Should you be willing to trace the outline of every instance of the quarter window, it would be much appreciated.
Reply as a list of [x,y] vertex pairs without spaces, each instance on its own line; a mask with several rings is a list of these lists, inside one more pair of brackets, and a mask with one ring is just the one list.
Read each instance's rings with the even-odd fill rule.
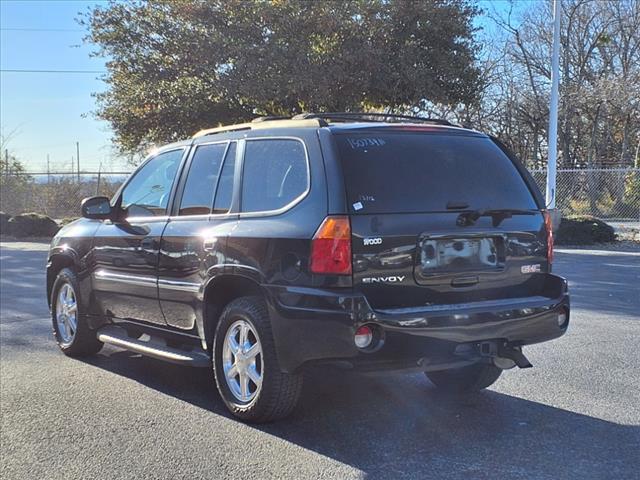
[[177,149],[159,154],[150,160],[141,168],[137,171],[123,190],[121,206],[126,209],[128,216],[161,216],[166,214],[170,193],[183,153],[183,149]]
[[286,206],[307,191],[309,184],[307,161],[303,144],[299,140],[279,139],[268,139],[264,140],[247,140],[246,145],[243,169],[242,196],[242,212],[270,211],[276,210]]
[[224,154],[227,147],[226,143],[204,145],[197,147],[191,162],[184,189],[180,205],[179,215],[205,215],[210,213],[213,205],[215,190],[217,185]]
[[236,142],[232,142],[229,146],[225,159],[224,165],[221,173],[215,198],[213,213],[227,213],[231,207],[236,156]]

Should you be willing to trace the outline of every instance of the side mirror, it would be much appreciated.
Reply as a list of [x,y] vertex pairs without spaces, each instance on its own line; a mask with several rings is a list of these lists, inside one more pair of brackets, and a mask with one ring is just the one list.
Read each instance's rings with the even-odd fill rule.
[[112,209],[110,204],[110,200],[106,197],[100,196],[85,198],[81,203],[82,216],[86,218],[95,219],[109,219],[112,215]]

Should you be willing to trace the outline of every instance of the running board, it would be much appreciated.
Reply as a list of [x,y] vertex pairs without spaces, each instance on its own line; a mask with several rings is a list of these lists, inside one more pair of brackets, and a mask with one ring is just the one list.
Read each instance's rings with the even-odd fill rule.
[[143,355],[181,365],[199,367],[208,367],[212,364],[209,357],[205,352],[189,351],[167,346],[164,342],[152,339],[148,341],[144,341],[129,337],[126,330],[112,325],[101,327],[96,333],[97,339],[103,342]]

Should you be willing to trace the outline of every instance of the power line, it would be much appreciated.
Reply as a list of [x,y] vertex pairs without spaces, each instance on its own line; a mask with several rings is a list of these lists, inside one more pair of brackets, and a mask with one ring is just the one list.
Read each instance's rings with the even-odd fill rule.
[[35,32],[84,32],[84,30],[78,29],[69,29],[47,28],[0,28],[0,31],[12,31]]
[[47,70],[25,69],[0,69],[0,73],[48,73],[71,74],[97,74],[108,73],[103,70],[99,71],[95,70]]

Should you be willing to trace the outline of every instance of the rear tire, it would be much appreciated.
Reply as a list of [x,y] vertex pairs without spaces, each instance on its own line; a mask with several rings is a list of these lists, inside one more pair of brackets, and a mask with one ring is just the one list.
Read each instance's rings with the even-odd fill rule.
[[497,381],[503,371],[494,365],[482,363],[478,363],[473,365],[453,369],[429,372],[425,372],[427,377],[437,388],[450,393],[466,393],[485,389]]
[[51,296],[51,311],[54,335],[60,348],[64,354],[73,357],[80,357],[96,354],[104,344],[97,339],[95,330],[90,329],[85,316],[82,311],[82,304],[79,286],[76,275],[72,270],[65,268],[59,272],[53,286]]
[[229,303],[222,313],[216,329],[213,348],[213,364],[217,388],[226,406],[233,415],[244,421],[258,423],[269,422],[286,417],[294,410],[301,392],[302,378],[301,374],[288,374],[281,371],[278,361],[267,309],[263,299],[259,297],[241,297]]

